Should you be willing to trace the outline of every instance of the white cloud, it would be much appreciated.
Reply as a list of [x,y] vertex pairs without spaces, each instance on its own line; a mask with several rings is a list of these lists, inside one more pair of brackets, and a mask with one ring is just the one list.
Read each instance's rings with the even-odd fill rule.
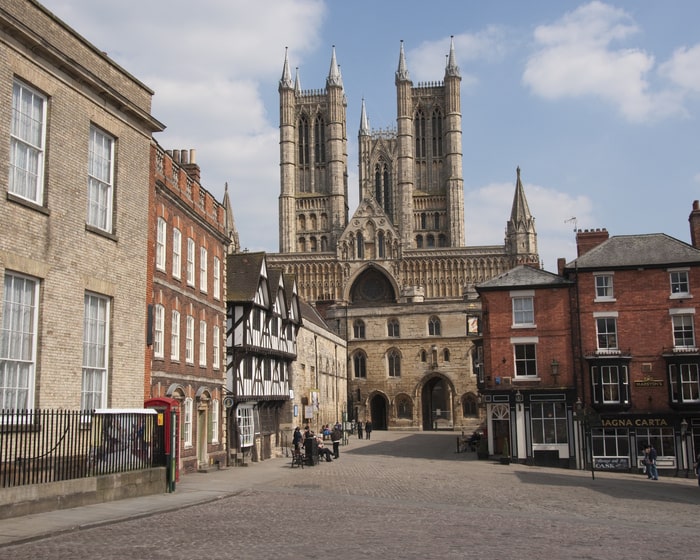
[[[564,257],[567,262],[576,258],[575,229],[578,225],[582,227],[595,222],[592,216],[593,204],[587,196],[576,196],[539,185],[523,184],[531,213],[535,220],[535,226],[538,236],[538,250],[545,269],[556,273],[557,258]],[[467,246],[490,245],[498,245],[504,242],[506,224],[510,217],[515,185],[510,183],[491,183],[465,193],[466,232]]]
[[661,65],[658,72],[682,88],[696,93],[700,93],[700,44],[690,47],[681,47],[674,52],[670,60]]
[[676,93],[668,90],[657,92],[652,92],[648,76],[655,64],[654,57],[641,49],[625,48],[613,49],[612,42],[626,40],[639,30],[627,13],[620,9],[595,1],[566,14],[554,24],[538,26],[534,33],[535,42],[539,48],[528,60],[523,74],[523,81],[535,94],[548,99],[591,96],[603,99],[615,107],[630,122],[642,122],[650,119],[683,113],[682,98]]

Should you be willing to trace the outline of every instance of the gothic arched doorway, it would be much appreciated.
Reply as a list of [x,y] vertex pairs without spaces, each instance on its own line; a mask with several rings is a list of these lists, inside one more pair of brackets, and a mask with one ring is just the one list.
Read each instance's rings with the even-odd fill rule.
[[449,395],[450,393],[449,388],[445,380],[440,377],[433,377],[425,383],[422,392],[422,406],[423,430],[427,431],[432,430],[451,428],[452,424],[451,412]]
[[378,430],[387,430],[387,400],[383,395],[377,394],[371,398],[370,405],[370,412],[373,429]]

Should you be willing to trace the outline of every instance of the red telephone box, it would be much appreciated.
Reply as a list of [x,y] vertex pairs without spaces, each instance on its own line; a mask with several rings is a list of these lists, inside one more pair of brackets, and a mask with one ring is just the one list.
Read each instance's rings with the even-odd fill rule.
[[167,468],[168,478],[168,490],[172,492],[175,488],[175,484],[179,479],[179,438],[180,412],[179,401],[168,397],[157,397],[145,401],[144,407],[156,410],[157,414],[154,438],[154,445],[156,453],[161,452],[164,459],[164,464]]

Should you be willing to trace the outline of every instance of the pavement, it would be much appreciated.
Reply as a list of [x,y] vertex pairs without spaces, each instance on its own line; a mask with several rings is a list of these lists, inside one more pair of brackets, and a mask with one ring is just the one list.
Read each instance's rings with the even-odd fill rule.
[[232,467],[208,472],[181,475],[174,492],[170,493],[151,495],[35,514],[0,520],[0,548],[12,545],[66,533],[177,510],[214,501],[246,491],[258,485],[273,481],[286,475],[292,459],[283,457],[250,464],[244,467]]

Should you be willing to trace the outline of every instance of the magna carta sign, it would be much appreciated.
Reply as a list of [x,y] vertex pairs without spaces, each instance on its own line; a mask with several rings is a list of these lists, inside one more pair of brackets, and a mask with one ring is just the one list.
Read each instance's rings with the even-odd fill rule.
[[670,425],[665,418],[610,418],[608,419],[602,419],[601,422],[602,427],[664,427]]
[[635,387],[661,387],[664,385],[664,381],[661,379],[656,379],[646,375],[643,379],[639,380],[635,380],[634,383]]

